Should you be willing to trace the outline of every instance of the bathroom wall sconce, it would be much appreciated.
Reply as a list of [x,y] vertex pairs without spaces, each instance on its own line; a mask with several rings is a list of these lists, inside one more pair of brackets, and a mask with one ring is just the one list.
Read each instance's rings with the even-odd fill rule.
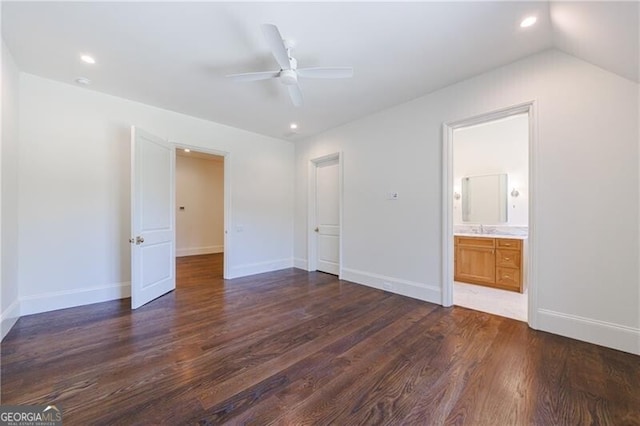
[[460,193],[456,192],[455,191],[453,195],[455,200],[459,200],[461,197]]
[[513,188],[510,194],[511,196],[515,198],[519,196],[519,191],[514,188]]

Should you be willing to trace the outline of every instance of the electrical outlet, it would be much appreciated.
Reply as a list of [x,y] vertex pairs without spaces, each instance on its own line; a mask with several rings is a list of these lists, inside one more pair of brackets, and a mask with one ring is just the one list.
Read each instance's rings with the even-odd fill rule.
[[383,286],[382,284],[384,290],[388,290],[391,291],[393,287],[392,283],[388,282],[383,282]]

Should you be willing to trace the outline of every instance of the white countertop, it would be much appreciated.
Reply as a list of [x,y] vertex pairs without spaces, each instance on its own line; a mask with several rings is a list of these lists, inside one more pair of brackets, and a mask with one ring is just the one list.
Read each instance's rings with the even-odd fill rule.
[[490,238],[501,238],[514,239],[525,240],[529,237],[526,235],[513,235],[501,233],[486,233],[482,234],[472,233],[454,233],[455,236],[475,237]]

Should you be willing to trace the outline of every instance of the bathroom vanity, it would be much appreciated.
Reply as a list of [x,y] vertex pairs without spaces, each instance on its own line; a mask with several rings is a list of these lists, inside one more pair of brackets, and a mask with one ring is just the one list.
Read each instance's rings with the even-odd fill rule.
[[525,254],[528,231],[526,224],[526,215],[510,219],[510,211],[516,208],[516,200],[520,194],[514,186],[509,193],[511,181],[506,173],[484,175],[466,176],[461,179],[461,194],[454,193],[454,200],[460,200],[455,206],[461,214],[454,223],[454,281],[476,284],[523,293],[526,287]]
[[523,269],[523,263],[526,237],[516,236],[486,236],[454,235],[454,242],[455,257],[454,264],[454,280],[523,293],[525,288]]

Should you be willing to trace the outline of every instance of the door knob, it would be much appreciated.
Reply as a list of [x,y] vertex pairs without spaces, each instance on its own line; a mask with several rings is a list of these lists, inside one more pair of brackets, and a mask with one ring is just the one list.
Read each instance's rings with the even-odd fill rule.
[[144,237],[140,236],[137,236],[135,241],[137,245],[144,243]]
[[314,232],[317,232],[315,233],[319,232],[319,228],[317,226],[314,230]]

